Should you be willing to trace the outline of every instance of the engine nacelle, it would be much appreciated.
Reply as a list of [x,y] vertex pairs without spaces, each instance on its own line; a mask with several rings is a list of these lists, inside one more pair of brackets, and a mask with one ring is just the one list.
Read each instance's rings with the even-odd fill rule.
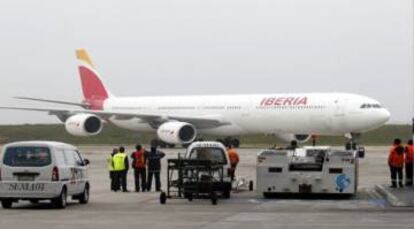
[[65,123],[65,127],[67,132],[71,134],[71,135],[84,137],[97,135],[101,132],[103,128],[103,124],[101,119],[97,116],[92,114],[77,114],[68,118]]
[[295,141],[298,143],[304,143],[310,140],[311,136],[312,135],[302,134],[276,134],[277,137],[282,140],[288,143],[292,143],[290,142]]
[[193,125],[188,123],[175,121],[170,121],[172,122],[167,122],[159,126],[157,133],[159,139],[167,143],[174,144],[187,144],[192,142],[196,139],[197,133],[196,129]]

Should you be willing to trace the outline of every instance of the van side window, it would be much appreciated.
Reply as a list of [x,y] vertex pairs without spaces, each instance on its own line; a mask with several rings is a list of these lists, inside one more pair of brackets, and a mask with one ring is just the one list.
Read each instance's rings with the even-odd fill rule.
[[56,149],[55,152],[56,163],[59,165],[65,165],[67,164],[65,160],[64,153],[64,151],[60,149]]
[[78,151],[73,151],[73,154],[76,165],[82,165],[84,164],[82,159],[81,156],[80,156]]
[[65,150],[64,153],[65,160],[67,165],[71,166],[75,166],[76,164],[75,159],[73,155],[73,151],[69,150]]

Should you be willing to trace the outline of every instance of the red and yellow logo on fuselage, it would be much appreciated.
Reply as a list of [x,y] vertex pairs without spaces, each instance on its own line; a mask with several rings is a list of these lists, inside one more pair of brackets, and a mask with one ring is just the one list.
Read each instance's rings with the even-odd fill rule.
[[268,98],[263,98],[260,104],[260,106],[306,106],[308,103],[308,98],[306,97],[266,97]]

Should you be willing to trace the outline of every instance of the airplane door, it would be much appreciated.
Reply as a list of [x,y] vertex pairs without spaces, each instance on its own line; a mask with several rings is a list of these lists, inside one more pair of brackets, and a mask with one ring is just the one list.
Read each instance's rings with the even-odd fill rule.
[[334,101],[335,105],[335,117],[341,117],[345,116],[346,110],[346,105],[347,101],[343,99],[337,99]]

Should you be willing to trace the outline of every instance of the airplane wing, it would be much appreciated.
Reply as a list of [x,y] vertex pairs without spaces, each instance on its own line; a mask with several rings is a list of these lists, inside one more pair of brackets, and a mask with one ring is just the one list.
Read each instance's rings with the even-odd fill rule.
[[192,116],[170,115],[149,114],[139,113],[118,112],[104,111],[92,110],[70,109],[48,108],[15,107],[0,107],[0,109],[13,110],[35,111],[40,112],[46,112],[50,115],[56,115],[63,121],[67,118],[73,115],[80,114],[93,114],[98,116],[103,119],[108,120],[112,118],[118,120],[129,120],[135,118],[141,119],[144,123],[145,121],[155,128],[165,122],[172,121],[176,121],[187,122],[193,124],[197,129],[212,128],[231,124],[223,121],[217,116]]
[[87,107],[88,109],[89,105],[85,103],[77,103],[65,101],[57,100],[52,100],[40,98],[26,97],[18,96],[13,98],[16,98],[14,99],[25,100],[41,102],[44,102],[58,104],[69,105],[74,106],[78,106],[86,109]]

